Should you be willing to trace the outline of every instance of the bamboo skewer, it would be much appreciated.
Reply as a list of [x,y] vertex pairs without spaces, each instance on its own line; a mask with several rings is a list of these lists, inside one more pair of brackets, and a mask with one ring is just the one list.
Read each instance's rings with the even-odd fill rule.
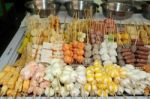
[[[133,88],[132,93],[135,99],[139,99],[136,97],[135,91]],[[132,85],[133,86],[134,86],[133,82]]]
[[[123,47],[124,49],[125,47],[123,43],[122,44],[121,38],[117,38],[117,40],[120,40],[121,44]],[[120,25],[121,28],[121,20],[119,25]],[[117,35],[119,35],[118,33],[117,31]],[[118,37],[119,37],[120,36],[118,36]]]
[[125,25],[125,33],[127,33],[129,35],[130,39],[130,45],[132,42],[131,43],[132,40],[130,33],[127,31],[127,26],[130,24],[126,24],[128,25]]
[[38,99],[41,99],[41,95],[40,96],[39,94]]
[[118,96],[116,94],[115,92],[114,99],[118,99]]
[[54,97],[54,99],[57,99],[57,95],[55,94],[57,94],[55,90]]
[[[84,99],[83,92],[81,94],[82,99]],[[81,88],[81,90],[82,90],[82,89]]]
[[123,98],[126,99],[128,98],[122,93]]
[[36,99],[36,94],[34,93],[32,97],[32,99]]
[[24,93],[22,99],[26,99],[26,95]]
[[88,99],[88,96],[85,95],[85,90],[82,86],[81,90],[83,91],[84,98],[87,99]]
[[92,92],[91,90],[90,93],[90,99],[93,99]]
[[137,35],[136,40],[134,46],[136,46],[140,33],[139,31],[138,33],[138,28],[136,23],[136,29]]
[[0,99],[3,99],[4,95],[5,94],[2,94]]
[[104,99],[108,99],[108,96],[104,96],[103,95]]

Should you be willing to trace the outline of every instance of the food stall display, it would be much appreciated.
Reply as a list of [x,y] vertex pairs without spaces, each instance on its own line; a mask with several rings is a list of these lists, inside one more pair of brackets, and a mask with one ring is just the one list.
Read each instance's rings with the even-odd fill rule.
[[56,98],[60,96],[64,98],[69,96],[74,98],[80,96],[84,98],[89,97],[100,97],[100,96],[104,97],[122,95],[123,96],[132,95],[136,97],[136,95],[143,95],[147,96],[150,95],[150,77],[149,70],[148,58],[150,50],[146,45],[150,45],[149,32],[150,27],[147,25],[124,25],[121,27],[114,22],[116,21],[112,19],[98,20],[93,20],[92,18],[88,18],[81,20],[75,18],[70,22],[61,26],[59,17],[51,15],[47,18],[41,18],[35,15],[28,17],[27,24],[26,34],[18,50],[18,52],[20,55],[14,64],[4,66],[3,70],[0,73],[0,83],[2,87],[0,92],[1,96],[10,96],[14,97],[23,96],[28,96],[32,95],[34,97],[38,96],[40,97],[44,96]]
[[[139,24],[133,20],[132,21],[133,11],[132,6],[122,3],[104,3],[103,13],[107,18],[100,19],[93,17],[97,10],[101,11],[101,9],[97,9],[97,6],[94,6],[96,2],[99,5],[103,2],[100,0],[94,0],[95,2],[80,0],[74,8],[70,6],[71,2],[64,0],[61,4],[65,6],[68,14],[71,14],[72,18],[63,15],[61,18],[57,15],[51,15],[47,14],[45,19],[40,17],[46,9],[38,9],[38,15],[27,16],[26,21],[25,34],[20,37],[20,41],[16,42],[17,46],[15,50],[12,47],[5,53],[6,57],[10,55],[10,57],[7,63],[0,72],[0,93],[1,97],[11,97],[16,98],[21,97],[26,98],[30,97],[34,98],[38,97],[54,98],[81,98],[86,99],[90,97],[91,99],[100,97],[105,98],[122,98],[127,99],[128,95],[136,99],[139,95],[141,99],[148,99],[150,94],[150,47],[149,49],[150,41],[150,25],[144,23],[143,21]],[[131,18],[132,22],[125,22],[123,25],[121,20],[117,21],[114,19],[126,19]],[[60,5],[60,0],[55,0],[58,2],[49,2],[50,4]],[[59,7],[52,13],[58,14]],[[118,10],[113,7],[121,5],[120,9]],[[18,55],[14,57],[12,50]],[[82,8],[82,5],[86,6],[79,10],[75,8]],[[108,11],[106,15],[105,15],[104,11]],[[66,18],[62,21],[62,17]],[[3,56],[0,60],[1,64]],[[116,11],[116,14],[112,13]],[[67,22],[68,17],[70,18]]]

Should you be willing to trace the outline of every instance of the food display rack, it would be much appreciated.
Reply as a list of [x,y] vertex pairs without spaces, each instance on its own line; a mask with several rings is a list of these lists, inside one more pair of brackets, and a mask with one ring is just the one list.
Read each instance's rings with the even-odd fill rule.
[[[19,55],[18,55],[17,51],[20,46],[23,39],[25,35],[26,31],[26,25],[25,25],[27,17],[30,15],[28,13],[23,20],[20,26],[20,27],[16,33],[7,47],[0,58],[0,71],[5,65],[10,64],[16,63],[15,62]],[[116,19],[116,23],[121,24],[130,24],[128,23],[133,24],[139,24],[139,25],[144,23],[145,24],[150,25],[150,20],[144,19],[141,14],[135,14],[130,18],[125,20],[117,21]],[[72,19],[71,17],[66,14],[68,13],[64,11],[60,12],[59,11],[58,15],[60,18],[60,22],[63,24],[65,20],[65,16],[67,15],[66,20],[66,23],[70,22]],[[117,96],[117,99],[150,99],[150,96],[124,96],[126,97],[121,96]],[[106,18],[101,14],[103,13],[97,13],[93,18],[96,20],[102,20]],[[105,97],[93,97],[90,99],[105,99],[107,98]],[[91,97],[86,98],[88,97],[74,97],[77,99],[87,99]],[[63,97],[49,97],[52,99],[60,99]],[[39,96],[35,97],[41,99],[45,99],[48,98],[44,96],[42,97],[37,97]],[[110,95],[107,99],[115,99],[115,97],[111,96]],[[31,99],[34,97],[30,96],[29,97],[25,97],[27,99]],[[65,99],[69,99],[73,97],[65,97]],[[23,97],[17,97],[17,99],[22,99]],[[7,98],[7,99],[11,98],[10,99],[13,97],[8,97]],[[5,97],[1,97],[1,99],[6,97],[4,96]]]

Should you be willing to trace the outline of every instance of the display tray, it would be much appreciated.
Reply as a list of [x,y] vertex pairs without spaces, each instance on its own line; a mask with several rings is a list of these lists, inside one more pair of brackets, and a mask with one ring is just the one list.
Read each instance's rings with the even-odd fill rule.
[[[24,37],[26,32],[26,26],[24,25],[22,25],[18,30],[13,38],[4,52],[0,58],[0,69],[1,71],[3,67],[7,64],[11,64],[15,63],[16,59],[19,58],[20,55],[17,52],[18,48],[19,48]],[[150,96],[144,96],[140,95],[134,96],[124,94],[127,96],[123,97],[125,96],[116,96],[118,97],[109,96],[108,98],[104,97],[66,97],[64,98],[67,99],[73,98],[76,99],[150,99]],[[20,99],[21,98],[32,99],[36,98],[43,99],[49,98],[44,96],[39,96],[33,97],[33,95],[29,95],[31,96],[21,97],[19,96],[15,98]],[[124,20],[125,21],[118,21],[119,24],[129,24],[129,22]],[[61,97],[60,97],[48,97],[51,99],[65,99]],[[147,20],[143,21],[145,23],[147,23],[147,25],[150,25],[150,21],[145,21]],[[14,97],[8,97],[4,96],[0,98],[5,98],[9,99]],[[63,19],[65,19],[61,17],[62,21],[61,19],[61,23],[65,22],[64,21]],[[137,20],[140,20],[140,17],[136,17],[135,18],[135,19],[137,18]],[[142,23],[141,21],[137,21],[139,22],[136,21],[140,25],[140,23]],[[70,17],[68,18],[67,22],[68,22],[72,19],[69,19]],[[132,23],[136,22],[134,21],[135,22],[130,21],[130,23]],[[134,16],[139,16],[140,15],[136,15]],[[24,24],[23,22],[22,24]],[[149,45],[148,46],[149,48]]]

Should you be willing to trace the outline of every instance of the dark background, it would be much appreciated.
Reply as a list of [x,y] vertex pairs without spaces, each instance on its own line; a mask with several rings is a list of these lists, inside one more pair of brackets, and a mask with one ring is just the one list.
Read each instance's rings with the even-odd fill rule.
[[10,3],[12,4],[12,8],[11,6],[10,10],[6,11],[5,15],[1,16],[0,17],[0,57],[4,51],[13,37],[17,31],[20,25],[22,20],[24,17],[26,12],[25,10],[24,3],[28,0],[4,0],[4,4]]

